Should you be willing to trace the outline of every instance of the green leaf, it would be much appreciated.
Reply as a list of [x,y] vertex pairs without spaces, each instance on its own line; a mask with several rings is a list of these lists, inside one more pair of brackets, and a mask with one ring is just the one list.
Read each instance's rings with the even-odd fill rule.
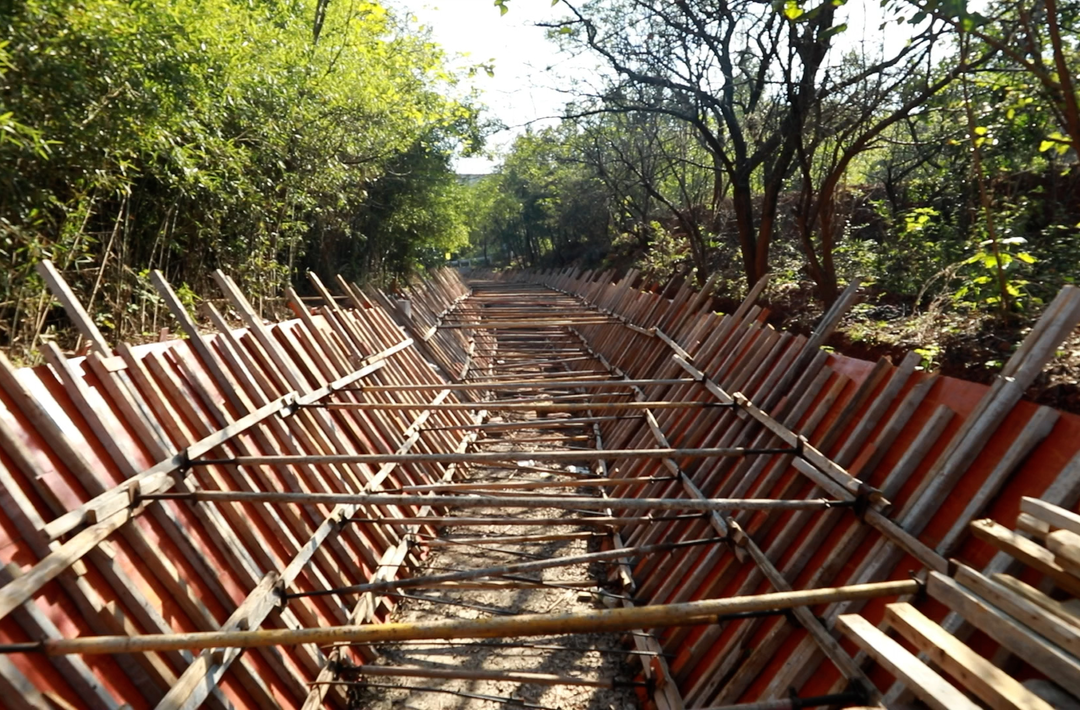
[[843,23],[841,24],[829,29],[824,33],[823,32],[824,37],[832,37],[845,31],[848,27],[847,23]]
[[1015,255],[1017,259],[1026,263],[1031,264],[1035,263],[1036,259],[1028,253],[1024,252],[1020,252]]
[[783,10],[785,17],[791,21],[795,21],[806,13],[802,8],[801,8],[796,0],[786,0]]

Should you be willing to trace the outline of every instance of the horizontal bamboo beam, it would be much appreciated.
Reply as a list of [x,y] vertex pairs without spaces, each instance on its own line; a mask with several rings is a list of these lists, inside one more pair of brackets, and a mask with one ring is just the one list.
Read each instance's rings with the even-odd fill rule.
[[573,533],[559,533],[544,535],[520,535],[516,536],[498,535],[461,538],[436,538],[422,541],[427,547],[434,547],[471,544],[488,544],[531,543],[588,539],[592,539],[605,536],[601,533],[593,532],[575,532]]
[[[354,388],[346,391],[359,392],[412,392],[430,389],[441,391],[445,389],[453,390],[516,389],[533,389],[546,384],[543,380],[527,379],[497,381],[493,383],[484,383],[484,381],[472,381],[472,383],[449,383],[430,385],[372,385]],[[559,381],[558,387],[648,387],[652,385],[674,386],[696,384],[697,380],[686,377],[671,379],[570,379]]]
[[677,480],[675,476],[650,476],[638,478],[617,477],[613,478],[596,478],[590,477],[568,481],[501,481],[437,484],[406,486],[399,488],[403,492],[418,492],[486,490],[529,490],[545,488],[585,487],[596,486],[625,485],[644,485],[659,482]]
[[527,402],[518,402],[481,401],[477,402],[458,402],[437,404],[397,402],[333,402],[304,404],[300,406],[341,410],[420,410],[443,411],[472,411],[476,410],[501,411],[507,410],[544,411],[583,411],[612,409],[625,410],[682,409],[707,409],[732,407],[732,404],[708,401],[646,401],[624,402],[560,403],[547,401]]
[[576,686],[600,688],[631,687],[645,684],[639,682],[608,679],[593,679],[555,674],[494,669],[437,668],[401,666],[385,666],[365,664],[352,670],[355,674],[367,677],[398,677],[444,679],[503,681],[525,684],[559,686]]
[[533,518],[511,517],[448,517],[374,518],[350,517],[348,522],[387,525],[409,525],[416,524],[434,526],[514,526],[531,527],[554,526],[597,526],[604,527],[684,520],[700,519],[702,514],[687,514],[638,517],[593,516],[576,518]]
[[[850,501],[835,501],[824,499],[690,499],[668,498],[603,498],[583,496],[504,496],[495,497],[472,495],[414,495],[385,493],[371,494],[304,493],[265,491],[195,491],[146,497],[141,500],[172,499],[217,503],[237,502],[244,503],[267,503],[309,505],[317,504],[396,505],[471,508],[499,507],[603,510],[608,508],[630,510],[692,510],[696,511],[771,510],[822,510],[853,505]],[[397,522],[391,518],[387,518],[385,522]]]
[[419,454],[355,454],[242,456],[218,459],[197,459],[190,461],[190,465],[261,465],[383,463],[477,463],[497,461],[528,461],[542,458],[547,461],[586,461],[637,458],[653,459],[739,457],[758,454],[794,454],[799,450],[795,448],[754,448],[734,447],[730,448],[700,448],[680,449],[672,448],[548,451],[521,451]]
[[227,632],[204,632],[131,636],[103,636],[45,640],[40,642],[0,645],[0,653],[43,652],[49,655],[141,653],[155,651],[284,646],[303,644],[372,643],[443,639],[523,637],[563,634],[621,632],[641,629],[713,624],[720,616],[740,612],[775,610],[884,597],[898,597],[917,593],[921,585],[916,579],[696,601],[677,604],[594,610],[575,613],[546,613],[466,620],[451,620],[422,623],[398,623],[295,629],[282,629]]
[[347,586],[335,589],[326,589],[290,593],[285,595],[286,599],[336,595],[344,593],[362,593],[412,588],[439,582],[462,581],[488,577],[503,577],[514,580],[519,573],[589,564],[611,560],[629,559],[684,548],[721,543],[723,538],[711,537],[668,543],[664,543],[553,558],[547,558],[481,568],[458,570],[403,579],[383,580]]
[[588,589],[598,587],[595,581],[574,580],[547,582],[539,580],[530,581],[522,580],[471,580],[452,582],[438,582],[426,583],[418,588],[428,590],[476,590],[499,589],[530,589],[575,588]]
[[490,422],[486,423],[429,427],[424,427],[422,431],[437,431],[467,429],[494,431],[522,429],[531,429],[562,428],[597,422],[621,421],[635,419],[642,419],[645,415],[629,415],[625,416],[614,416],[530,419],[510,422]]
[[533,329],[563,327],[581,325],[618,325],[618,321],[594,318],[586,320],[563,319],[557,320],[540,319],[533,321],[527,320],[498,322],[448,323],[439,325],[439,329],[497,329],[528,328]]
[[[540,385],[548,384],[542,381],[522,379],[513,381],[452,383],[393,386],[382,385],[376,386],[360,386],[346,391],[373,392],[390,392],[436,390],[490,390],[539,388]],[[621,380],[599,379],[565,380],[558,383],[560,387],[600,388],[617,387],[644,387],[654,385],[670,386],[694,384],[698,381],[688,378],[677,378],[675,379],[655,379]]]

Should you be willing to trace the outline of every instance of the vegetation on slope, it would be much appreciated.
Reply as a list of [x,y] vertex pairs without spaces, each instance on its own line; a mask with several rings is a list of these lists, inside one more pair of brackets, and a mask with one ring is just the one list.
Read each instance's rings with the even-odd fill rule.
[[502,263],[626,268],[635,265],[661,281],[675,275],[702,281],[720,271],[724,295],[735,298],[767,271],[777,286],[829,303],[848,280],[861,274],[881,298],[882,313],[935,308],[1004,317],[1028,311],[1080,276],[1080,174],[1075,167],[1080,128],[1076,74],[1080,67],[1080,3],[1049,0],[994,0],[977,13],[946,0],[889,0],[865,32],[847,25],[874,14],[879,3],[838,0],[789,0],[766,5],[750,0],[564,0],[565,19],[551,25],[551,36],[575,51],[590,53],[608,70],[602,83],[582,84],[561,125],[521,136],[499,172],[487,180],[487,208],[474,225],[474,250]]
[[162,269],[187,298],[202,290],[213,268],[227,270],[255,300],[272,299],[307,266],[356,278],[402,274],[464,245],[467,232],[450,163],[452,152],[472,149],[480,138],[476,108],[446,69],[440,48],[375,2],[302,0],[8,0],[0,6],[0,248],[6,266],[0,273],[0,323],[15,351],[31,347],[57,316],[32,266],[43,257],[57,262],[109,334],[135,336],[156,326],[158,305],[147,277],[150,269]]

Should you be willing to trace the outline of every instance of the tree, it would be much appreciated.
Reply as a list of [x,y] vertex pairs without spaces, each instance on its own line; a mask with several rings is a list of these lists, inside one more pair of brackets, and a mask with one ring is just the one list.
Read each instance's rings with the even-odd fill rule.
[[[792,0],[776,8],[747,0],[661,3],[625,0],[593,0],[580,5],[574,0],[565,0],[571,16],[556,28],[577,45],[587,47],[605,59],[619,77],[609,89],[593,97],[609,110],[664,114],[695,128],[714,168],[725,177],[714,184],[729,192],[746,278],[752,284],[769,269],[769,248],[775,235],[779,200],[797,167],[805,182],[811,152],[819,142],[803,133],[825,111],[877,81],[881,87],[898,87],[939,38],[940,28],[930,28],[890,55],[882,51],[853,67],[838,66],[832,43],[846,28],[840,13],[844,2],[800,3]],[[855,141],[851,157],[838,160],[836,174],[826,180],[819,216],[829,222],[834,186],[854,156],[867,149],[874,136]],[[835,277],[826,263],[830,257],[814,250],[808,256],[817,260],[822,295],[827,301],[835,295]],[[881,123],[882,97],[866,110],[862,123]],[[895,72],[902,67],[897,78],[883,78]]]
[[0,75],[0,161],[12,168],[0,174],[0,243],[8,262],[4,298],[10,338],[35,338],[37,325],[18,331],[27,309],[38,326],[47,318],[49,303],[36,297],[40,289],[33,262],[47,256],[65,268],[79,266],[70,278],[92,304],[98,299],[102,328],[149,330],[158,306],[144,274],[161,267],[174,282],[199,287],[214,266],[230,271],[255,300],[277,295],[302,264],[323,263],[313,251],[330,240],[363,261],[366,246],[380,243],[355,229],[368,212],[383,209],[370,196],[395,180],[383,181],[393,171],[423,165],[407,199],[390,200],[408,215],[391,215],[394,224],[412,224],[411,238],[430,241],[430,246],[380,252],[375,260],[390,273],[415,268],[463,236],[465,226],[459,218],[418,226],[417,203],[442,217],[453,178],[445,156],[480,139],[473,98],[459,90],[438,46],[376,2],[237,3],[232,0],[149,0],[134,5],[116,0],[86,0],[73,7],[58,0],[22,0],[4,5],[6,71]]

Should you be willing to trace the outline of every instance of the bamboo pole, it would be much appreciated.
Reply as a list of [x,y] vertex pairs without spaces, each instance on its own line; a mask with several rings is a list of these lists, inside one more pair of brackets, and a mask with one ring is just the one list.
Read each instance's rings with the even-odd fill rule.
[[603,536],[600,532],[576,532],[574,533],[561,533],[541,535],[496,536],[457,538],[436,538],[428,540],[424,540],[424,544],[429,547],[436,547],[466,544],[483,544],[534,543],[541,542],[591,539]]
[[[357,504],[381,506],[392,505],[476,508],[499,507],[601,510],[607,508],[631,510],[693,510],[697,511],[762,510],[818,510],[850,506],[853,502],[822,499],[797,500],[777,499],[600,498],[581,496],[518,496],[508,497],[441,495],[411,495],[386,493],[370,494],[302,493],[247,491],[196,491],[188,493],[164,494],[156,496],[145,496],[142,500],[176,499],[215,503],[230,502],[296,504]],[[393,522],[393,518],[387,518],[384,522]]]
[[475,517],[438,517],[372,518],[354,517],[348,518],[348,522],[385,525],[401,525],[416,524],[436,526],[515,526],[532,527],[555,526],[619,526],[629,524],[645,524],[681,520],[699,519],[701,514],[634,517],[618,517],[604,516],[572,518]]
[[627,687],[644,684],[638,682],[609,679],[594,679],[546,673],[517,671],[511,672],[498,669],[435,668],[408,666],[385,666],[365,664],[354,669],[355,673],[361,676],[475,680],[487,680],[539,685],[558,685],[603,688]]
[[367,454],[289,455],[240,456],[221,459],[193,459],[189,465],[284,465],[293,464],[398,463],[474,463],[498,461],[528,461],[540,458],[550,461],[589,461],[622,459],[626,458],[651,459],[737,457],[757,454],[797,454],[797,448],[755,448],[731,447],[727,448],[691,448],[615,449],[603,450],[482,452],[443,454]]
[[538,429],[575,427],[581,424],[601,422],[623,421],[633,419],[641,419],[644,415],[629,415],[627,416],[607,416],[593,417],[529,419],[521,421],[505,422],[490,422],[486,423],[429,427],[425,427],[422,431],[436,431],[466,429],[497,431],[520,429]]
[[[376,385],[355,387],[344,391],[377,392],[388,392],[438,390],[490,390],[538,388],[548,383],[534,380],[522,379],[514,381],[421,384],[404,386]],[[649,379],[629,380],[589,379],[560,381],[558,384],[563,388],[597,388],[638,386],[643,387],[655,385],[670,386],[694,384],[697,380],[686,378],[676,378],[674,379]]]
[[472,580],[457,582],[437,582],[423,585],[420,589],[433,590],[450,590],[527,589],[574,588],[588,589],[597,587],[596,581],[587,581],[573,580],[561,582],[553,582],[498,579],[500,580]]
[[592,477],[568,481],[501,481],[448,484],[433,484],[410,486],[405,486],[399,489],[404,492],[451,491],[476,490],[480,491],[489,490],[528,490],[542,488],[556,488],[618,485],[643,485],[657,482],[677,480],[675,476],[651,476],[639,478],[596,478]]
[[442,330],[451,329],[507,329],[528,328],[532,329],[545,328],[559,328],[580,325],[620,325],[617,321],[606,319],[594,319],[584,320],[561,319],[556,321],[540,319],[533,321],[520,321],[457,323],[443,324],[437,327]]
[[624,402],[560,403],[549,401],[530,402],[503,402],[497,401],[457,402],[436,404],[399,402],[320,402],[300,405],[304,407],[344,410],[418,410],[447,411],[502,410],[549,411],[583,411],[613,409],[626,410],[667,409],[708,409],[730,407],[734,405],[717,402],[705,401],[646,401]]
[[473,620],[452,620],[421,623],[397,623],[300,629],[282,629],[233,632],[208,632],[129,636],[104,636],[46,640],[42,642],[0,645],[0,653],[43,652],[49,655],[85,654],[92,655],[209,648],[246,648],[303,644],[370,643],[417,640],[546,636],[560,634],[619,632],[637,629],[712,624],[722,615],[739,612],[774,610],[814,606],[827,603],[916,594],[922,586],[915,579],[879,583],[696,601],[677,604],[594,610],[577,613],[541,613]]
[[666,543],[583,554],[552,559],[544,559],[473,569],[469,569],[401,579],[372,582],[334,589],[318,590],[285,594],[286,599],[336,595],[344,593],[356,593],[379,592],[417,587],[431,583],[469,580],[484,577],[506,577],[520,573],[626,558],[630,558],[679,549],[722,542],[725,538],[713,537],[670,543]]

